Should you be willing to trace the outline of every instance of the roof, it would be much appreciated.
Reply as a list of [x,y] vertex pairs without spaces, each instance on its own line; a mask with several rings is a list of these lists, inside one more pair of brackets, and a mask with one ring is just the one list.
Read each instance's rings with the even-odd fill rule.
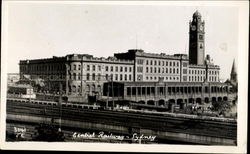
[[196,11],[193,15],[193,17],[201,17],[201,15],[198,11],[197,9]]
[[[227,83],[215,82],[210,83],[206,82],[205,83],[203,82],[113,82],[114,85],[118,85],[131,86],[151,86],[166,85],[192,85],[196,86],[197,85],[206,85],[210,84],[211,85],[224,85]],[[112,82],[106,82],[106,84],[112,84]]]

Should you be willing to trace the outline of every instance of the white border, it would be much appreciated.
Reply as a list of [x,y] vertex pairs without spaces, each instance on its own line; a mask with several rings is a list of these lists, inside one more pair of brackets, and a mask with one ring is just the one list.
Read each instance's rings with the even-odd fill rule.
[[[138,152],[181,152],[204,153],[245,153],[247,146],[247,112],[248,70],[248,40],[249,14],[248,1],[190,1],[192,2],[184,1],[178,1],[174,2],[170,1],[159,1],[155,2],[149,1],[52,1],[3,1],[2,18],[2,34],[1,73],[1,120],[0,127],[1,131],[0,138],[0,149],[32,150],[41,150],[86,151],[115,151]],[[8,3],[49,3],[72,4],[104,4],[111,5],[109,4],[118,5],[160,5],[183,6],[234,6],[239,8],[239,37],[238,61],[238,78],[239,82],[238,109],[238,133],[237,131],[238,142],[238,146],[211,146],[189,145],[149,145],[125,144],[95,143],[78,143],[67,142],[63,143],[19,142],[17,143],[5,142],[5,133],[6,103],[6,99],[7,75],[7,55],[7,41],[8,15]]]

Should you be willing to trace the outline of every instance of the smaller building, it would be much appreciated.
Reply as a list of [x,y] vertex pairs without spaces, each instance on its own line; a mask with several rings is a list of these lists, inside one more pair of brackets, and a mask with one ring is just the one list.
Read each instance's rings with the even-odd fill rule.
[[159,108],[169,110],[173,110],[174,107],[177,107],[181,109],[184,109],[189,106],[196,106],[201,107],[205,109],[211,106],[213,102],[233,101],[234,97],[229,97],[229,84],[223,83],[211,83],[205,82],[201,83],[193,82],[164,82],[161,80],[157,82],[123,82],[125,83],[117,82],[110,82],[104,83],[103,95],[107,97],[107,102],[115,102],[119,104],[119,102],[128,102],[130,106],[134,106],[146,108]]
[[21,98],[34,99],[36,98],[36,94],[35,94],[32,86],[28,85],[16,84],[18,85],[12,85],[8,86],[8,92],[7,97],[17,98]]

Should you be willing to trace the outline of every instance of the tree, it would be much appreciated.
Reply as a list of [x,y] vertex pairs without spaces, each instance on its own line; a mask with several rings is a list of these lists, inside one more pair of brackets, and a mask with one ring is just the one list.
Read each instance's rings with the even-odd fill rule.
[[216,101],[218,102],[213,102],[212,105],[212,109],[210,110],[218,112],[220,114],[225,114],[225,112],[227,112],[231,109],[232,105],[228,102],[224,101]]

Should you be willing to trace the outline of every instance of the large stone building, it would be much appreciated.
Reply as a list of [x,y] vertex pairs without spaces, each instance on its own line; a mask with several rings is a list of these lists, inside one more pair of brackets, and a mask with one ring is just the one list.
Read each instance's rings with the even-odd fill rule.
[[19,62],[20,68],[20,74],[21,80],[36,80],[41,79],[44,83],[44,87],[40,89],[43,91],[47,91],[50,93],[59,92],[60,82],[62,85],[62,90],[64,94],[73,100],[83,101],[86,100],[88,95],[95,95],[102,96],[102,88],[103,82],[114,80],[123,82],[129,81],[133,81],[134,70],[133,69],[134,62],[129,60],[120,60],[112,57],[106,58],[96,58],[91,55],[81,54],[74,54],[70,55],[66,55],[65,57],[55,57],[48,59],[27,60],[23,60]]
[[168,83],[172,82],[187,83],[191,84],[194,83],[220,83],[219,73],[220,75],[220,68],[212,63],[209,55],[205,56],[205,36],[204,21],[202,21],[200,13],[197,11],[193,14],[193,18],[189,25],[189,55],[181,54],[168,55],[164,53],[157,54],[144,52],[142,49],[132,49],[124,53],[115,53],[114,57],[104,58],[97,58],[87,54],[77,54],[67,55],[64,57],[55,57],[46,59],[26,60],[21,60],[19,64],[20,66],[20,80],[36,79],[44,82],[44,86],[39,90],[44,91],[49,91],[50,93],[59,92],[59,83],[61,83],[63,92],[68,98],[71,98],[76,100],[83,101],[87,99],[89,95],[103,96],[103,83],[108,81],[123,82],[157,82],[159,81]]

